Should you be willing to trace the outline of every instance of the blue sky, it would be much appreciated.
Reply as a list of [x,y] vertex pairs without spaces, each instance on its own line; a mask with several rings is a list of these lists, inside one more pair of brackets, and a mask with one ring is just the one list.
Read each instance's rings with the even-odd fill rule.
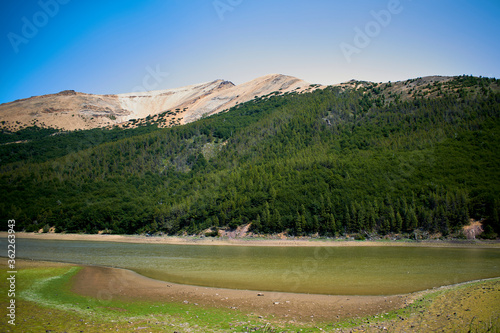
[[469,74],[500,78],[500,1],[496,0],[300,0],[144,0],[140,1],[52,0],[30,1],[2,1],[0,28],[1,83],[0,103],[70,89],[87,93],[108,94],[143,90],[172,88],[224,78],[239,84],[263,75],[277,73],[295,76],[313,83],[332,84],[354,79],[377,81],[394,81],[429,75],[454,75]]

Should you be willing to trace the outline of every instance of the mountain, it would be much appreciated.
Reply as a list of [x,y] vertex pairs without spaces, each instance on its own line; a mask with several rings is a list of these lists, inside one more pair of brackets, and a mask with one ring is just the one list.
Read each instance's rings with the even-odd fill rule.
[[236,86],[232,82],[221,80],[174,89],[145,92],[127,93],[115,95],[93,95],[68,90],[55,94],[39,96],[23,99],[0,105],[0,123],[2,127],[11,131],[30,126],[50,127],[66,130],[89,129],[117,125],[125,125],[131,120],[138,120],[163,114],[161,126],[165,127],[192,122],[206,115],[217,113],[236,105],[276,91],[283,93],[294,91],[304,91],[310,87],[309,83],[290,76],[275,74],[261,77],[246,83]]
[[[180,126],[160,128],[157,121],[135,127],[62,132],[52,129],[29,128],[21,131],[0,133],[0,220],[15,219],[18,230],[36,230],[56,227],[56,231],[85,232],[196,234],[219,228],[233,228],[250,224],[252,232],[267,234],[346,236],[362,238],[383,236],[416,238],[458,236],[471,219],[480,221],[491,239],[500,231],[500,80],[467,76],[443,77],[436,76],[396,82],[377,83],[362,81],[352,81],[336,86],[323,87],[311,86],[301,93],[291,85],[286,93],[274,92],[237,104],[226,112],[220,112]],[[272,79],[259,81],[251,86],[264,90],[276,86]],[[229,86],[216,92],[222,94],[236,88]]]

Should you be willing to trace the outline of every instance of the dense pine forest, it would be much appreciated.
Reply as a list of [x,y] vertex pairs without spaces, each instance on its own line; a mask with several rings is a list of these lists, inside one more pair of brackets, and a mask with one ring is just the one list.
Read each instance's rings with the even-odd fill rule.
[[54,226],[57,232],[86,232],[139,233],[194,234],[219,227],[233,228],[250,222],[253,232],[267,234],[286,232],[290,235],[320,235],[327,236],[356,235],[360,238],[391,234],[406,234],[411,237],[428,233],[454,235],[473,218],[483,221],[490,237],[500,232],[500,80],[463,76],[444,82],[428,82],[422,79],[380,84],[360,82],[303,93],[274,93],[237,106],[225,112],[182,126],[159,128],[152,122],[133,129],[103,129],[65,133],[51,129],[29,128],[16,133],[2,132],[0,139],[0,209],[2,221],[16,218],[18,230],[33,231]]

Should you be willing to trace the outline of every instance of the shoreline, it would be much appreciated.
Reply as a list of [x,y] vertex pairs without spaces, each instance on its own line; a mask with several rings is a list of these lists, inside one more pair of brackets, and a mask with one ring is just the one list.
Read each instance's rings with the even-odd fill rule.
[[[96,241],[129,243],[152,244],[189,245],[235,246],[259,246],[306,247],[322,246],[335,247],[346,247],[351,246],[360,247],[383,246],[418,247],[442,247],[475,248],[496,248],[500,249],[500,241],[458,240],[427,240],[421,241],[399,240],[368,240],[364,241],[304,238],[291,238],[283,239],[261,238],[218,238],[186,236],[153,236],[149,237],[137,235],[91,234],[42,233],[16,232],[16,238],[51,240],[76,241]],[[7,237],[8,232],[0,232],[0,237]]]
[[118,268],[20,259],[21,268],[35,267],[68,266],[81,267],[80,271],[72,277],[70,290],[75,294],[96,299],[98,302],[114,300],[125,302],[168,302],[211,308],[238,310],[244,313],[256,315],[260,318],[272,317],[274,321],[285,323],[334,323],[348,319],[374,316],[406,308],[429,294],[451,290],[477,283],[492,281],[498,281],[500,277],[472,280],[404,294],[363,296],[355,295],[332,295],[233,289],[180,284],[162,281],[147,277],[128,269]]
[[[347,295],[331,295],[265,291],[210,287],[173,283],[150,278],[128,269],[102,266],[84,265],[59,262],[18,259],[18,265],[20,269],[51,267],[79,267],[80,269],[70,280],[69,291],[77,295],[92,298],[99,302],[105,302],[113,300],[121,302],[150,302],[175,303],[204,308],[211,308],[237,310],[247,315],[255,315],[261,319],[270,318],[275,322],[303,324],[309,323],[336,322],[351,318],[375,315],[401,309],[414,302],[416,293],[405,294],[369,296]],[[113,308],[118,311],[126,311],[120,308]]]
[[167,282],[149,278],[127,269],[105,267],[99,266],[85,266],[73,277],[71,291],[77,294],[98,299],[114,299],[126,302],[134,301],[167,302],[190,304],[195,306],[221,308],[241,311],[265,317],[270,315],[280,320],[300,322],[333,321],[359,316],[374,315],[378,313],[396,310],[412,302],[411,294],[382,296],[328,295],[234,289],[189,285]]

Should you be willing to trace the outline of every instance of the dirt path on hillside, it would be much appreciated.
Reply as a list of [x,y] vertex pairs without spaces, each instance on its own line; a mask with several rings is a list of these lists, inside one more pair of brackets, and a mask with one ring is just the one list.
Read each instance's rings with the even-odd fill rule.
[[403,307],[409,300],[408,296],[337,296],[272,292],[264,292],[201,287],[176,284],[156,280],[145,277],[129,270],[94,266],[86,266],[73,279],[72,291],[78,294],[104,300],[116,299],[127,301],[150,301],[173,302],[220,308],[236,309],[262,316],[272,315],[285,321],[296,321],[305,322],[330,320],[334,321],[342,318],[372,315],[385,312]]

